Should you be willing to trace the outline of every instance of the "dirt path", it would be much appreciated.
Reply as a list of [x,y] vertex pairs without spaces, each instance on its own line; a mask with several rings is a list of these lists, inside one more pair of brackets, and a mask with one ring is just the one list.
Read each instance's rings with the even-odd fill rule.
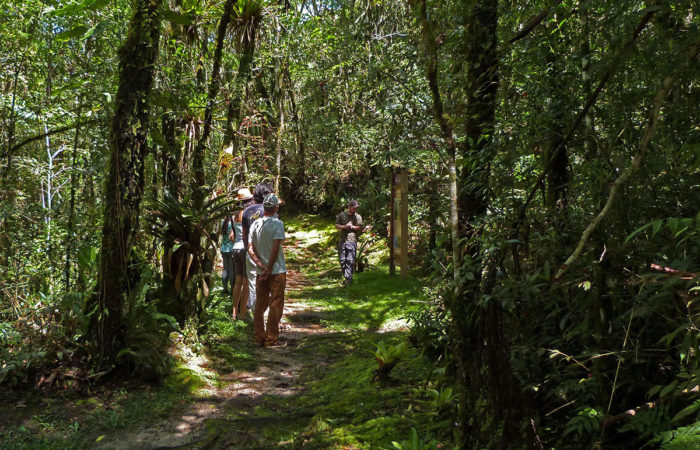
[[[122,449],[193,448],[264,448],[278,443],[266,442],[261,428],[277,420],[287,420],[284,411],[273,417],[268,415],[261,417],[257,416],[258,409],[266,404],[268,398],[298,395],[304,388],[300,381],[302,371],[327,364],[322,357],[314,357],[313,352],[303,351],[304,344],[322,338],[328,332],[319,322],[319,311],[295,302],[288,295],[284,309],[281,335],[289,342],[286,347],[270,349],[257,346],[253,352],[259,364],[254,371],[235,371],[228,373],[212,373],[211,362],[201,355],[180,355],[192,370],[219,381],[200,390],[197,398],[179,414],[140,429],[107,437],[100,441],[98,448]],[[287,293],[304,288],[308,283],[299,272],[289,271],[288,276]]]

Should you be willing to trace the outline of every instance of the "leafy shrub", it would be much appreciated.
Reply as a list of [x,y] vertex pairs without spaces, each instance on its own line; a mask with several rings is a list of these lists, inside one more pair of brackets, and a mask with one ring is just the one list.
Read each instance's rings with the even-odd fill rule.
[[418,433],[414,426],[410,431],[408,440],[400,442],[392,442],[394,448],[401,450],[436,450],[439,448],[436,440],[425,441],[419,438]]
[[[154,200],[147,218],[155,235],[160,238],[164,250],[165,284],[173,283],[164,290],[163,303],[163,310],[176,315],[181,325],[185,324],[186,320],[191,317],[199,318],[206,308],[206,301],[210,293],[210,266],[216,258],[216,237],[212,231],[216,225],[227,213],[232,201],[226,201],[220,197],[208,201],[200,208],[196,208],[189,197],[181,201],[167,191],[162,200]],[[173,288],[176,298],[170,295]]]
[[132,293],[128,309],[124,317],[124,323],[126,324],[125,345],[117,354],[117,360],[121,363],[131,372],[146,379],[161,377],[166,375],[171,364],[171,358],[168,353],[170,345],[170,333],[178,330],[178,325],[174,317],[158,312],[155,303],[145,301],[146,293],[149,285],[152,281],[152,276],[147,272],[137,287]]
[[408,313],[406,317],[409,324],[409,341],[415,347],[423,349],[427,357],[434,362],[447,353],[449,341],[448,333],[451,316],[451,311],[447,309],[441,299],[437,298],[422,308]]

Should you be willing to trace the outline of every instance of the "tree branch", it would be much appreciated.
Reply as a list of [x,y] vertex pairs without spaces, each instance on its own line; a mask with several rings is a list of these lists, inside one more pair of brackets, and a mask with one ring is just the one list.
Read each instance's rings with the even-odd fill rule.
[[438,83],[438,45],[432,25],[428,18],[426,0],[419,0],[414,3],[415,13],[421,27],[423,44],[425,53],[426,77],[433,100],[433,110],[434,116],[439,125],[448,148],[450,191],[450,225],[452,245],[454,277],[457,280],[460,265],[458,212],[457,206],[458,196],[456,166],[456,155],[457,151],[451,124],[445,116]]
[[89,125],[97,123],[101,121],[101,119],[92,119],[86,121],[78,122],[62,127],[51,130],[45,133],[28,138],[12,146],[7,152],[11,154],[20,148],[28,144],[45,138],[50,136],[74,129],[85,125]]
[[538,26],[552,9],[560,4],[563,0],[557,0],[551,5],[546,7],[536,15],[518,32],[509,40],[509,43],[512,44],[528,35],[532,30]]
[[596,89],[589,97],[583,107],[570,126],[565,136],[553,152],[551,157],[540,175],[521,208],[518,217],[515,228],[517,230],[524,219],[526,211],[538,190],[560,154],[566,146],[576,130],[590,109],[595,103],[600,93],[621,64],[623,57],[635,41],[652,17],[656,10],[651,10],[643,17],[633,32],[631,37],[613,61],[612,65],[600,81]]
[[[677,76],[677,71],[666,77],[661,87],[655,95],[653,107],[649,117],[649,121],[642,139],[629,167],[613,182],[606,204],[584,231],[576,248],[564,263],[556,274],[555,279],[559,278],[567,271],[570,266],[582,253],[588,239],[593,232],[605,218],[611,209],[619,191],[627,181],[639,168],[647,150],[649,143],[656,131],[658,124],[660,110],[664,100]],[[689,59],[693,59],[697,54],[700,43],[697,43],[691,50]]]

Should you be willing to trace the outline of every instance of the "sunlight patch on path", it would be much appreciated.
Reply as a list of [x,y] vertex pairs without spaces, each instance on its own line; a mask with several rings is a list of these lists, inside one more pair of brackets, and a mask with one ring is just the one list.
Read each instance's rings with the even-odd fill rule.
[[[312,307],[299,303],[288,297],[285,304],[281,327],[281,336],[289,343],[286,347],[271,349],[256,346],[254,354],[260,364],[255,371],[233,371],[229,373],[218,373],[212,370],[212,362],[203,354],[197,354],[182,346],[177,349],[177,355],[184,365],[206,381],[206,385],[195,392],[196,399],[181,413],[133,433],[113,436],[100,442],[97,448],[108,449],[140,449],[171,448],[208,446],[209,441],[216,438],[207,424],[228,420],[227,411],[233,411],[250,421],[265,419],[255,416],[255,409],[260,405],[262,396],[283,397],[297,395],[305,389],[298,381],[304,364],[294,352],[298,345],[309,337],[327,332],[326,328],[315,319],[323,311],[323,307]],[[288,275],[287,293],[308,288],[310,284],[298,270],[289,270]],[[252,438],[246,426],[239,431],[226,427],[227,439],[235,439],[237,435],[243,442]],[[317,242],[321,240],[322,234],[315,231],[305,233],[303,238]]]

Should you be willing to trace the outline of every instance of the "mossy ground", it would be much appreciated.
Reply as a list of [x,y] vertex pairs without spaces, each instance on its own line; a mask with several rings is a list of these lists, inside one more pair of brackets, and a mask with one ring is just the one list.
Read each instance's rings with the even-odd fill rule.
[[[199,403],[216,401],[216,411],[204,418],[189,445],[217,448],[268,448],[272,447],[313,448],[392,448],[392,442],[405,440],[414,426],[422,437],[435,437],[444,442],[450,441],[450,421],[431,401],[427,389],[434,386],[438,377],[434,367],[415,350],[408,349],[388,380],[374,381],[378,365],[373,354],[379,341],[390,347],[406,340],[405,316],[425,302],[421,282],[413,278],[390,277],[386,268],[387,252],[382,240],[366,251],[368,269],[356,275],[353,286],[342,288],[335,247],[336,232],[331,221],[317,216],[304,215],[285,220],[288,234],[285,250],[288,267],[288,305],[293,307],[282,320],[292,329],[289,347],[277,352],[252,345],[252,323],[230,320],[230,302],[222,301],[211,314],[210,327],[195,347],[204,363],[197,365],[187,361],[193,354],[180,354],[181,362],[160,387],[118,388],[106,395],[73,400],[75,415],[65,412],[66,401],[58,401],[54,409],[50,404],[24,424],[7,428],[0,436],[5,448],[91,448],[105,436],[105,442],[116,443],[133,433],[158,421],[166,421]],[[242,395],[253,388],[259,389],[259,395]],[[245,379],[262,379],[246,384]]]

